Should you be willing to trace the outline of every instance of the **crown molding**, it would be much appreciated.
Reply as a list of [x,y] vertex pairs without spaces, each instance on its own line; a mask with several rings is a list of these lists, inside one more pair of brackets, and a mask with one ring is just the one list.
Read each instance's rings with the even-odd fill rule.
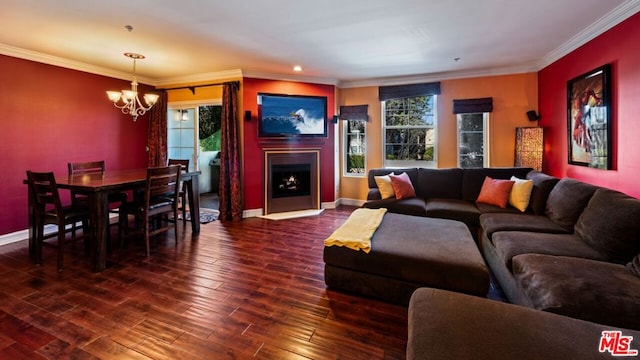
[[493,76],[506,75],[522,73],[536,72],[537,68],[533,62],[521,65],[505,67],[453,71],[392,77],[374,78],[359,80],[341,81],[338,86],[340,88],[349,88],[375,86],[379,86],[402,85],[407,84],[447,80]]
[[317,77],[301,75],[283,74],[264,72],[246,70],[242,72],[245,77],[265,79],[283,81],[300,82],[320,84],[337,86],[340,80],[333,78]]
[[[81,62],[58,57],[3,44],[0,44],[0,54],[32,61],[79,71],[130,81],[132,80],[132,73],[119,71],[93,65]],[[155,81],[150,78],[139,76],[137,76],[137,80],[141,83],[153,85]]]
[[541,70],[595,38],[640,11],[640,0],[626,0],[626,1],[580,32],[566,42],[543,57],[538,63],[537,68]]
[[162,78],[155,81],[154,85],[159,88],[177,85],[178,84],[192,84],[202,82],[218,81],[234,79],[240,79],[243,77],[243,73],[241,69],[235,69],[231,70],[197,74],[186,76],[179,76]]

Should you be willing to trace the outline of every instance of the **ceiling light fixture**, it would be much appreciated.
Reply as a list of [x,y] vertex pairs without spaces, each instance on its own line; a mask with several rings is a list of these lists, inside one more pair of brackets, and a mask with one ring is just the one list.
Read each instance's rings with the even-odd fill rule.
[[109,98],[118,109],[121,109],[122,113],[131,115],[134,121],[136,121],[138,116],[142,115],[152,107],[157,102],[159,95],[155,94],[146,94],[142,95],[147,106],[143,105],[138,96],[138,90],[137,92],[138,83],[136,79],[136,60],[144,59],[146,56],[134,53],[125,53],[124,56],[133,59],[133,79],[130,90],[112,91],[106,91]]
[[302,67],[300,65],[296,65],[293,67],[293,71],[297,72],[301,72],[302,71]]

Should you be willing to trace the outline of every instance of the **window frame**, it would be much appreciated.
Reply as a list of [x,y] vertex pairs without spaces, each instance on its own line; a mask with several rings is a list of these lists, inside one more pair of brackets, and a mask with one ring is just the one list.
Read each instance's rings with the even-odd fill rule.
[[[366,153],[367,143],[367,121],[361,120],[342,120],[342,132],[344,141],[343,144],[344,148],[343,155],[343,169],[342,173],[344,177],[367,177]],[[362,123],[363,132],[356,133],[358,138],[361,136],[363,137],[362,143],[363,145],[363,149],[361,154],[353,154],[356,155],[363,155],[363,163],[362,172],[349,172],[347,167],[349,162],[347,161],[350,155],[350,142],[352,134],[350,130],[350,122]]]
[[456,136],[457,144],[456,142],[457,158],[457,166],[460,168],[471,168],[469,167],[463,167],[461,159],[461,133],[470,133],[473,131],[462,131],[460,123],[462,119],[462,116],[471,115],[482,114],[483,120],[482,118],[483,128],[482,132],[483,136],[482,152],[483,162],[482,167],[490,167],[490,112],[476,112],[472,113],[460,113],[456,114]]
[[[438,168],[438,102],[439,98],[438,94],[430,94],[428,95],[408,96],[399,99],[405,99],[419,97],[432,97],[432,110],[430,114],[432,115],[433,123],[431,126],[397,126],[387,127],[386,122],[387,101],[395,100],[397,99],[381,100],[381,110],[382,152],[382,164],[384,168],[404,168],[408,167],[427,168]],[[433,149],[433,161],[419,160],[388,160],[386,151],[387,147],[387,128],[404,129],[431,129],[433,134],[433,139],[432,143]]]

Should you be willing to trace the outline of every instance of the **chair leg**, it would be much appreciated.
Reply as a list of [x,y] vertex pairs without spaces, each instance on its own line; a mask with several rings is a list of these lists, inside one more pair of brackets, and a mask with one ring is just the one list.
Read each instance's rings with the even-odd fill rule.
[[36,223],[35,246],[35,250],[34,255],[36,264],[41,265],[42,263],[42,255],[44,236],[44,225],[41,220],[36,220],[37,224]]
[[146,250],[146,257],[150,257],[150,247],[149,232],[150,234],[149,227],[149,221],[147,216],[143,220],[144,231],[144,235]]
[[57,268],[58,272],[62,272],[63,268],[63,258],[64,244],[66,235],[65,230],[65,225],[63,224],[59,224],[58,227],[58,234],[57,255]]
[[186,226],[186,221],[187,223],[186,216],[186,197],[187,196],[183,195],[181,200],[182,208],[182,212],[183,226]]

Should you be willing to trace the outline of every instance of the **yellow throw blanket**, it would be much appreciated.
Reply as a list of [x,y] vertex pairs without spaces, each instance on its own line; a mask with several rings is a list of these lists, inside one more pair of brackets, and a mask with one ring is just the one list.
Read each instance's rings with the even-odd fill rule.
[[371,238],[379,226],[383,219],[383,217],[387,210],[386,208],[375,209],[359,208],[354,211],[349,217],[346,222],[324,241],[325,246],[343,246],[355,250],[361,250],[369,254],[371,247]]

